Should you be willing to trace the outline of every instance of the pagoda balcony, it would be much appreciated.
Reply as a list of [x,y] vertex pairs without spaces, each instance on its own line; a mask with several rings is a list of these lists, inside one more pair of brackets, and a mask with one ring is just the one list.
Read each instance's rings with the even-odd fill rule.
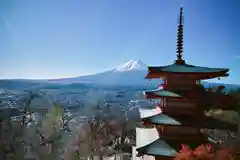
[[183,99],[179,100],[175,99],[168,99],[162,103],[164,104],[160,106],[162,107],[161,108],[162,112],[167,114],[176,113],[177,110],[177,114],[190,115],[196,115],[200,113],[203,113],[203,111],[198,108],[195,102]]
[[195,141],[207,141],[208,137],[206,137],[202,134],[195,135],[191,134],[163,134],[159,133],[159,137],[161,137],[161,139],[170,140],[181,141],[179,140],[186,141],[190,141],[188,142]]
[[198,83],[195,83],[191,85],[187,85],[171,84],[164,84],[163,83],[162,88],[164,88],[164,90],[168,90],[173,92],[175,93],[179,93],[179,94],[183,93],[183,95],[181,96],[185,97],[185,96],[191,99],[192,98],[196,99],[194,98],[198,97],[198,93],[200,92],[200,93],[205,91],[205,89],[203,85]]
[[205,90],[204,86],[200,84],[195,83],[191,85],[182,84],[184,85],[174,84],[166,84],[162,85],[164,89],[169,90],[177,90],[190,91],[201,90],[199,89],[204,90]]
[[195,140],[201,139],[205,139],[205,138],[202,133],[200,129],[191,127],[177,126],[169,126],[159,125],[155,125],[158,131],[159,135],[161,138],[174,139],[190,139],[192,140],[197,139]]
[[182,107],[176,106],[174,107],[170,106],[172,107],[168,106],[165,106],[161,108],[162,112],[162,113],[166,114],[170,114],[176,112],[177,109],[178,113],[178,114],[182,114],[187,116],[190,115],[194,116],[195,115],[199,115],[200,113],[204,113],[204,111],[196,108],[190,107]]

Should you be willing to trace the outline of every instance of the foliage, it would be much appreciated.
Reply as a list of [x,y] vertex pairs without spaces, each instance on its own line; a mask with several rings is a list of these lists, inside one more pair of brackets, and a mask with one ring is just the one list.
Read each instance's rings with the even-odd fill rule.
[[[14,103],[20,106],[21,110],[17,119],[16,120],[12,119],[12,115],[0,114],[0,160],[11,160],[9,159],[17,160],[35,159],[42,160],[58,160],[62,159],[67,160],[79,159],[83,156],[90,155],[90,156],[99,155],[101,159],[104,156],[123,152],[126,147],[125,146],[131,147],[133,141],[126,141],[132,132],[129,132],[127,128],[127,117],[119,117],[114,113],[119,113],[118,115],[125,115],[120,108],[118,109],[102,108],[98,103],[94,111],[96,112],[93,117],[89,119],[82,124],[77,122],[73,125],[74,116],[69,116],[57,103],[53,103],[53,105],[48,111],[46,115],[40,115],[35,113],[30,106],[33,99],[39,96],[32,92],[28,92],[21,95],[25,97]],[[4,111],[10,107],[0,108],[0,109]],[[7,112],[0,112],[3,113],[10,113],[9,111]]]
[[188,147],[189,146],[183,145],[182,144],[182,148],[179,152],[174,159],[175,160],[234,160],[235,158],[233,152],[232,152],[233,150],[228,148],[220,149],[214,149],[211,145],[207,144],[208,145],[201,145],[195,149],[193,150]]
[[[120,118],[116,116],[118,114],[113,114],[113,111],[109,108],[101,108],[100,106],[96,106],[97,113],[85,123],[80,127],[82,128],[75,131],[72,141],[69,145],[71,146],[66,151],[64,155],[65,159],[70,159],[70,157],[79,158],[82,156],[90,156],[91,159],[97,155],[103,160],[103,156],[108,156],[123,152],[126,146],[133,146],[132,141],[126,141],[127,138],[130,137],[128,133],[129,133],[126,127],[127,122]],[[115,107],[114,112],[117,112]],[[117,111],[120,112],[120,110]]]
[[204,99],[198,102],[199,108],[201,108],[203,112],[204,111],[208,111],[212,109],[217,109],[222,108],[225,110],[233,110],[237,112],[240,112],[240,89],[230,90],[225,89],[225,87],[224,85],[214,86],[215,87],[209,86],[209,88],[203,89],[203,87],[201,87],[201,84],[198,84],[199,92],[198,94],[203,96],[204,98]]
[[238,120],[238,119],[240,116],[237,112],[233,111],[227,111],[220,109],[211,109],[213,110],[209,110],[206,114],[208,116],[214,117],[214,118],[218,119],[232,123],[235,123],[236,124]]
[[[46,116],[36,114],[32,112],[30,107],[32,100],[38,96],[31,92],[26,92],[24,98],[19,100],[21,110],[20,115],[13,120],[10,114],[8,116],[4,115],[5,119],[0,117],[1,121],[0,130],[0,139],[1,137],[0,146],[0,159],[6,160],[10,159],[14,159],[21,160],[28,158],[39,159],[49,159],[53,160],[55,159],[59,159],[61,154],[59,154],[63,148],[63,137],[67,128],[68,119],[67,119],[62,110],[61,107],[56,104],[49,110]],[[3,110],[9,109],[10,105],[9,107],[1,108]]]
[[[25,154],[24,143],[24,130],[27,125],[27,124],[31,122],[31,119],[28,118],[29,112],[29,106],[32,100],[37,95],[35,95],[31,92],[29,92],[28,96],[22,100],[22,107],[23,105],[22,113],[17,120],[12,120],[11,117],[11,113],[9,112],[5,112],[5,114],[0,117],[0,159],[6,160],[9,159],[19,159],[19,160],[23,159]],[[9,107],[4,107],[6,108],[1,108],[1,111],[12,109]]]
[[235,106],[237,112],[240,114],[240,89],[237,89],[239,90],[229,92],[229,96],[230,94],[233,98],[233,102],[232,105]]
[[[223,121],[226,121],[232,123],[238,124],[238,131],[235,133],[230,133],[230,132],[224,135],[225,139],[223,143],[225,145],[227,145],[236,148],[240,148],[240,88],[239,90],[229,91],[228,96],[229,96],[233,99],[232,100],[228,105],[228,106],[224,108],[229,109],[234,109],[234,111],[232,110],[213,109],[209,110],[206,114],[207,115]],[[220,134],[224,134],[224,132],[214,130],[216,131],[213,132]]]

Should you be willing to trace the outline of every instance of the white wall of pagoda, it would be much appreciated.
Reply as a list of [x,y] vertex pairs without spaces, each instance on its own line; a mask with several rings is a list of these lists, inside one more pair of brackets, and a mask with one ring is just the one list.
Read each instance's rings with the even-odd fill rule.
[[132,160],[155,160],[154,156],[151,156],[145,155],[141,157],[137,157],[137,153],[136,149],[140,147],[142,147],[149,144],[153,142],[159,138],[159,135],[157,130],[154,126],[154,128],[141,128],[137,127],[136,130],[136,146],[133,146],[132,149]]
[[144,118],[156,115],[163,112],[162,111],[160,108],[161,107],[157,107],[154,109],[147,109],[139,108],[140,116],[140,118]]
[[155,127],[151,128],[141,128],[137,127],[136,130],[136,147],[141,147],[153,142],[159,138],[159,135],[157,129]]

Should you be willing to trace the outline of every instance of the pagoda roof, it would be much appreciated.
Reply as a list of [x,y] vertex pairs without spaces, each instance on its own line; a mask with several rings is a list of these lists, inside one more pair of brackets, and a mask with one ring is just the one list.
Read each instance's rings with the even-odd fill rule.
[[204,115],[197,116],[195,115],[169,115],[169,114],[167,115],[163,113],[162,113],[149,117],[144,118],[141,120],[150,122],[154,124],[173,125],[180,126],[178,125],[184,126],[197,127],[201,128],[216,129],[226,130],[237,131],[237,124],[235,124],[219,120],[216,119],[212,117]]
[[177,153],[178,152],[174,149],[163,140],[159,139],[157,139],[157,140],[149,144],[139,148],[137,148],[137,151],[142,154],[144,154],[156,156],[161,156],[174,157]]
[[196,140],[178,139],[165,139],[163,140],[160,136],[160,138],[153,142],[149,144],[142,147],[140,147],[136,149],[139,153],[140,154],[150,155],[155,156],[174,157],[177,153],[182,147],[182,144],[186,144],[190,146],[188,147],[195,148],[202,144],[207,143],[207,138],[206,140],[202,139]]
[[181,125],[181,122],[178,121],[173,118],[172,118],[165,114],[162,113],[148,117],[144,118],[142,118],[143,121],[146,120],[150,121],[155,124],[159,124],[174,125]]
[[153,108],[155,109],[145,109],[139,108],[140,116],[140,118],[150,117],[151,116],[156,115],[162,112],[162,110],[158,107]]
[[172,92],[168,90],[160,89],[154,89],[156,90],[144,91],[143,94],[148,98],[154,98],[167,97],[180,98],[182,97],[178,94]]
[[168,72],[185,73],[206,73],[223,72],[228,72],[229,70],[230,69],[220,68],[215,68],[205,67],[197,66],[186,64],[178,64],[174,63],[174,64],[163,66],[152,66],[148,67],[149,70],[153,72]]
[[[158,78],[154,76],[154,75],[158,74],[171,73],[188,74],[197,74],[213,76],[214,77],[221,76],[225,77],[229,75],[226,73],[230,70],[229,69],[223,68],[215,68],[205,67],[190,65],[185,63],[181,64],[174,63],[169,65],[163,66],[149,66],[148,69],[148,73],[146,77],[147,78]],[[211,78],[210,76],[209,78]]]

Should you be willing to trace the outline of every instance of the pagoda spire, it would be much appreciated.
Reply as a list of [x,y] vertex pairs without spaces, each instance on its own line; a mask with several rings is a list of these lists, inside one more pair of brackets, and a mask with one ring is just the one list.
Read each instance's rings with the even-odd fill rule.
[[179,64],[185,64],[185,62],[182,58],[183,52],[183,6],[181,6],[180,10],[180,14],[178,27],[177,38],[177,51],[176,49],[177,54],[177,58],[176,63]]

